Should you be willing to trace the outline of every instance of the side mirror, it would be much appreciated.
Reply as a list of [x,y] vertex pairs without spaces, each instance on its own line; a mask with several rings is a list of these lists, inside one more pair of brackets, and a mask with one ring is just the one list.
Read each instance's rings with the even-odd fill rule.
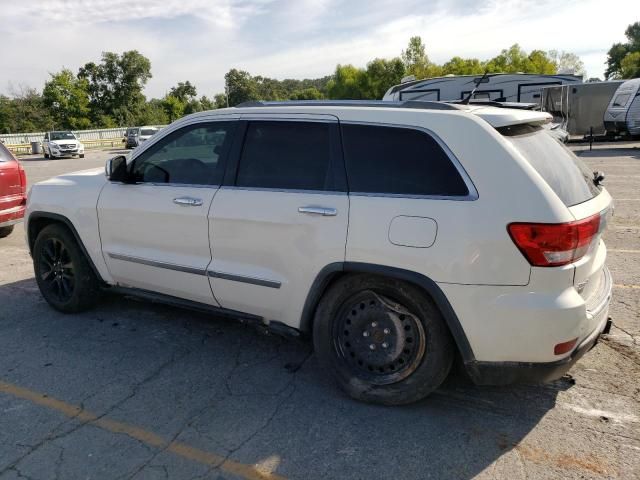
[[105,165],[105,175],[109,181],[126,183],[128,179],[128,175],[126,157],[121,155],[108,160]]

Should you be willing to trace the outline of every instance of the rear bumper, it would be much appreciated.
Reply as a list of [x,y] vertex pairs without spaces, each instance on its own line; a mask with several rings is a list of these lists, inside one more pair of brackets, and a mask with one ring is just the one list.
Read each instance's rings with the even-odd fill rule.
[[601,334],[609,331],[612,321],[606,317],[594,332],[588,337],[574,350],[570,356],[556,362],[540,363],[500,362],[479,362],[475,361],[465,364],[466,369],[473,382],[479,385],[504,385],[520,383],[547,383],[558,379],[568,372],[579,359],[595,346]]
[[26,209],[26,205],[21,205],[7,210],[0,210],[0,227],[4,227],[13,225],[22,222]]
[[546,383],[560,378],[586,353],[594,347],[602,333],[608,333],[611,326],[611,321],[608,316],[610,302],[613,283],[608,268],[604,265],[603,270],[604,278],[602,288],[598,300],[587,313],[584,322],[595,326],[586,336],[581,339],[570,355],[557,361],[549,362],[516,362],[508,361],[500,362],[472,361],[465,364],[468,374],[477,385],[504,385],[518,383]]

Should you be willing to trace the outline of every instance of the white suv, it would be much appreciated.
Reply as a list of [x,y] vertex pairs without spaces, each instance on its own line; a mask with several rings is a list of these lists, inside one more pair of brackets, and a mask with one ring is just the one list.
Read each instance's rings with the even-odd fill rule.
[[84,146],[72,132],[68,131],[52,131],[50,132],[46,132],[43,141],[43,147],[44,157],[53,159],[66,156],[78,156],[83,159],[85,155]]
[[540,127],[550,119],[547,113],[431,102],[289,102],[280,104],[256,103],[191,115],[173,123],[125,157],[116,157],[106,164],[106,175],[95,169],[61,176],[35,185],[29,195],[26,230],[38,284],[45,299],[56,309],[72,313],[94,305],[102,288],[233,315],[278,329],[311,335],[318,358],[353,398],[392,405],[411,402],[429,395],[446,377],[457,354],[473,380],[481,385],[558,379],[607,329],[611,285],[601,233],[612,210],[612,198],[582,162]]

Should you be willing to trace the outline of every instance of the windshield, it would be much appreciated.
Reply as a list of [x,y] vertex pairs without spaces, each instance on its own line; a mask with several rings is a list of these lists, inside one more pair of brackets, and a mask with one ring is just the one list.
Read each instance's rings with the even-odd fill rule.
[[155,129],[142,129],[140,134],[143,136],[149,136],[153,135],[158,131]]
[[594,175],[584,163],[567,148],[554,138],[543,128],[530,125],[518,125],[498,129],[528,161],[563,202],[567,206],[572,206],[589,200],[600,194],[601,188],[595,185],[593,179]]
[[67,140],[67,139],[71,140],[75,140],[76,138],[72,132],[51,132],[51,140]]

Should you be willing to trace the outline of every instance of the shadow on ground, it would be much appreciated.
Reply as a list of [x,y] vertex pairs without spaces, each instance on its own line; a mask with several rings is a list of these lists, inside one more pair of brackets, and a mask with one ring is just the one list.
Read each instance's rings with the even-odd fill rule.
[[[121,297],[107,297],[97,309],[78,315],[57,314],[42,300],[33,279],[0,286],[0,380],[38,391],[113,419],[143,428],[168,440],[174,438],[189,445],[251,465],[268,461],[276,473],[291,478],[417,478],[470,479],[506,454],[531,431],[554,405],[558,391],[572,386],[563,381],[547,386],[492,388],[473,386],[462,375],[452,375],[438,391],[421,403],[405,407],[384,407],[357,403],[342,395],[319,367],[307,342],[268,335],[233,321]],[[65,458],[88,450],[101,453],[91,462],[103,462],[114,476],[146,471],[161,462],[171,477],[183,478],[195,465],[154,449],[121,448],[116,457],[108,453],[114,442],[123,446],[132,439],[101,432],[87,425],[55,441],[64,442]],[[25,422],[43,422],[37,415],[22,416],[18,411],[4,420],[3,435],[10,442],[0,450],[0,471],[12,462],[19,448],[12,449],[13,442],[37,443],[38,439],[24,439]],[[60,469],[67,478],[79,476],[71,462]]]

